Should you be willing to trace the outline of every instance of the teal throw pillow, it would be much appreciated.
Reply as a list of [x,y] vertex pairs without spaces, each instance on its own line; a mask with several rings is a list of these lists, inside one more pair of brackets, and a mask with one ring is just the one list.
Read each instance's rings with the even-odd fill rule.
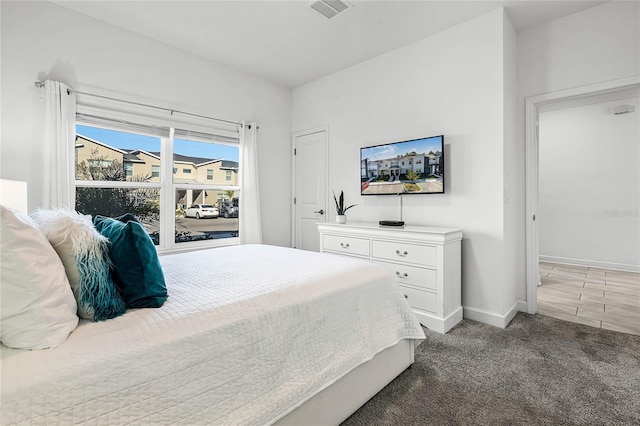
[[151,239],[141,224],[135,221],[121,222],[115,219],[97,215],[93,220],[94,225],[99,232],[110,240],[110,248],[109,253],[113,266],[114,281],[119,288],[123,298],[129,308],[154,308],[162,306],[168,296],[164,276],[155,247]]
[[74,211],[65,209],[58,209],[46,210],[41,209],[32,213],[32,217],[57,253],[64,266],[69,283],[77,302],[77,312],[79,317],[96,321],[100,321],[116,317],[123,314],[126,310],[126,305],[119,292],[110,273],[109,250],[109,240],[95,229],[90,216],[80,214]]

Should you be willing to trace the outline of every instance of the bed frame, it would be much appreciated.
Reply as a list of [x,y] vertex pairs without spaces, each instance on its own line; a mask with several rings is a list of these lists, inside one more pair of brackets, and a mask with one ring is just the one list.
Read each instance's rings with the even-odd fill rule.
[[292,411],[275,421],[275,425],[293,425],[310,424],[337,425],[346,419],[412,364],[414,360],[415,340],[403,339],[395,345],[378,353],[370,360],[354,369],[306,401]]

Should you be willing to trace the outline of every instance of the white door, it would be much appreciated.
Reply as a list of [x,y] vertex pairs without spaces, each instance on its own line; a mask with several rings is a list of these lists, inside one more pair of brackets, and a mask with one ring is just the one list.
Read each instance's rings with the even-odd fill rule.
[[294,227],[293,231],[295,248],[313,251],[319,251],[319,238],[317,228],[317,222],[325,222],[327,205],[327,132],[326,128],[293,133],[294,162],[294,202],[293,209]]

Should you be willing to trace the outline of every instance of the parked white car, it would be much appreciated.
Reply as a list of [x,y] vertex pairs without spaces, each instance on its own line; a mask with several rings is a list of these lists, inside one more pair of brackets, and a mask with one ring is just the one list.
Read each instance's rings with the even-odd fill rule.
[[195,217],[196,219],[207,218],[219,218],[219,210],[211,204],[195,204],[187,208],[184,212],[184,217]]

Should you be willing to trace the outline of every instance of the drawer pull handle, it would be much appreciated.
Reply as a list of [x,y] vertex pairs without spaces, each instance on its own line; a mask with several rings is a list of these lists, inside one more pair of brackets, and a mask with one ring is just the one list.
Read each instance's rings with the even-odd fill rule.
[[408,295],[404,294],[404,296],[407,300],[408,299]]
[[344,243],[340,243],[341,247],[345,249],[348,249],[349,247],[349,243],[345,244]]
[[401,274],[399,271],[396,271],[396,275],[399,277],[403,278],[407,278],[408,276],[408,274],[406,273]]
[[404,257],[408,255],[408,252],[407,251],[403,251],[401,254],[400,250],[396,250],[396,254],[401,257]]

